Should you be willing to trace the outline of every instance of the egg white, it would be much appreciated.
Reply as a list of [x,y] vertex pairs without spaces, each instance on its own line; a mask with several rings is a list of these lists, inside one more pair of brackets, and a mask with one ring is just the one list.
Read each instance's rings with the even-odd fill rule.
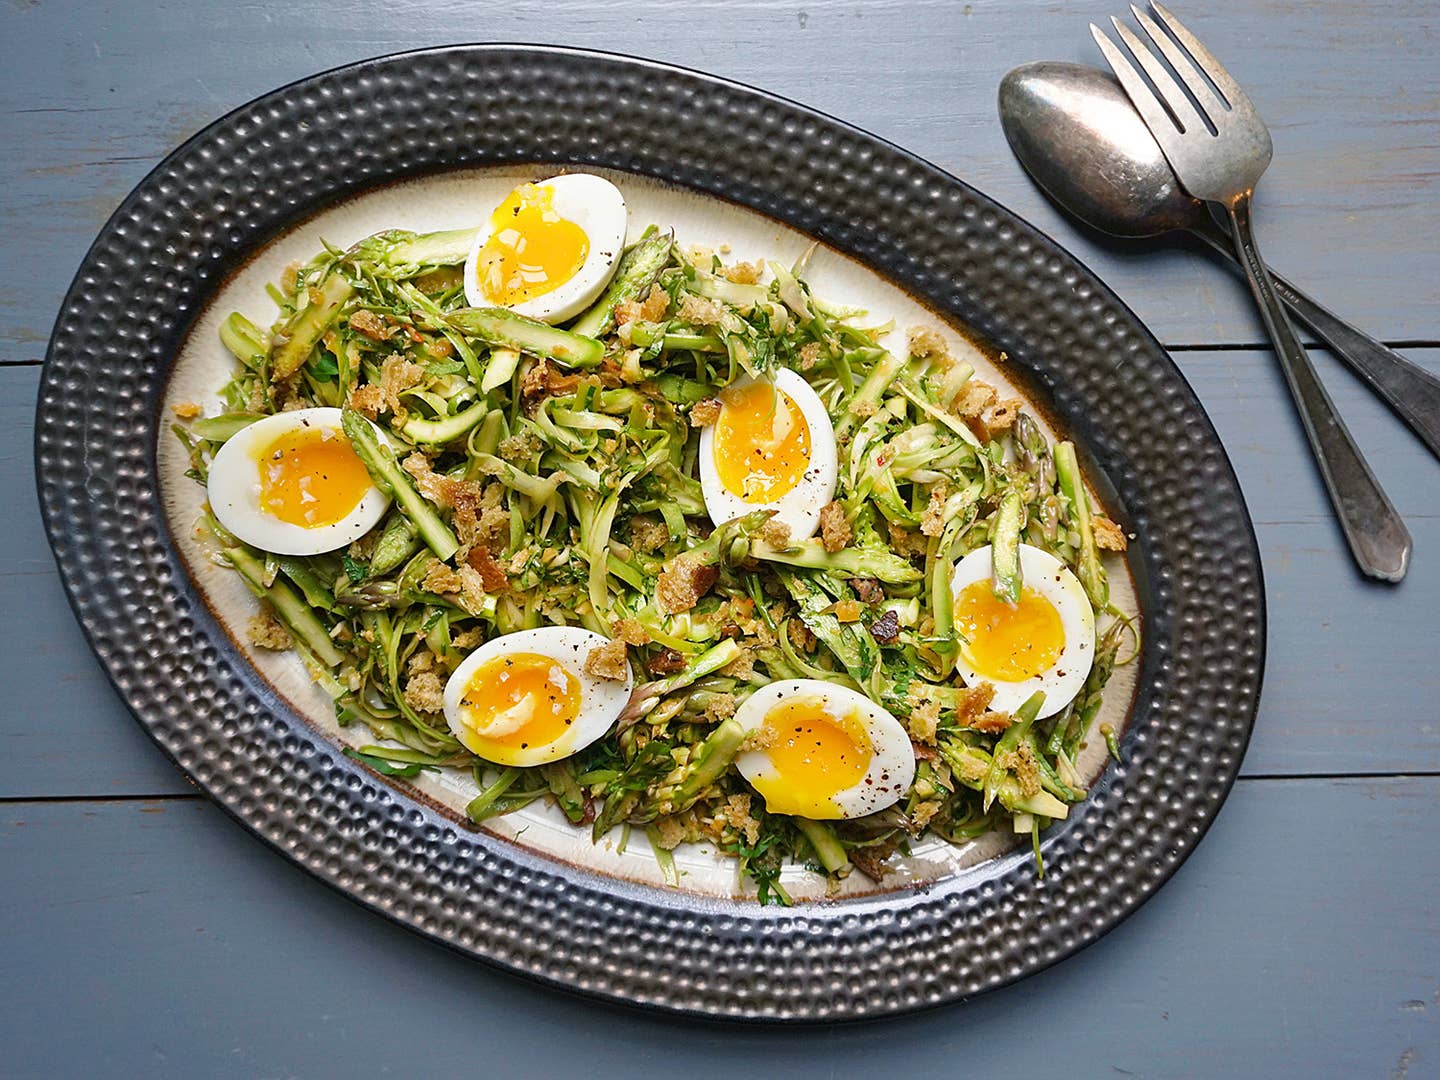
[[267,552],[284,555],[311,555],[339,549],[362,537],[381,520],[390,504],[390,498],[372,483],[355,508],[341,520],[327,525],[308,527],[283,521],[262,510],[259,460],[267,447],[288,432],[314,426],[333,431],[335,438],[345,441],[339,408],[318,407],[277,413],[248,425],[225,442],[213,458],[208,472],[207,491],[212,511],[223,526],[244,541]]
[[624,681],[599,678],[584,672],[584,662],[592,649],[610,643],[608,638],[579,627],[552,626],[506,634],[488,641],[464,659],[449,678],[444,691],[444,713],[450,729],[468,748],[470,729],[462,722],[462,700],[470,680],[479,666],[496,657],[518,653],[530,653],[545,656],[570,672],[580,685],[580,709],[575,721],[555,740],[512,751],[507,764],[518,766],[538,765],[566,758],[603,737],[628,703],[633,687],[633,674],[628,667]]
[[[775,511],[775,518],[789,527],[793,540],[812,537],[818,528],[821,509],[834,498],[838,477],[838,462],[834,428],[823,403],[807,382],[795,371],[783,367],[775,373],[775,386],[788,395],[802,414],[810,430],[810,461],[796,486],[778,498],[768,502],[750,502],[728,490],[720,478],[715,461],[715,423],[700,429],[699,468],[703,499],[709,516],[714,524],[720,525],[757,510],[766,509]],[[757,380],[746,377],[733,385],[746,386]]]
[[[588,239],[588,253],[579,270],[567,281],[546,293],[507,307],[517,314],[552,324],[564,322],[578,315],[591,305],[608,283],[613,274],[624,245],[627,226],[627,210],[622,194],[610,181],[592,174],[573,173],[535,182],[536,186],[550,189],[553,195],[552,207],[560,216],[579,225]],[[464,266],[464,285],[467,301],[473,307],[502,307],[484,293],[478,278],[479,254],[495,232],[489,214],[478,231]]]
[[[1065,639],[1061,654],[1051,667],[1023,681],[1001,681],[981,675],[966,661],[963,648],[957,660],[957,670],[968,687],[987,681],[995,688],[992,709],[1011,713],[1039,690],[1046,694],[1038,716],[1042,718],[1060,711],[1080,692],[1092,667],[1095,642],[1095,622],[1093,610],[1079,580],[1058,558],[1032,545],[1021,544],[1018,551],[1023,584],[1050,601],[1059,615]],[[971,552],[957,563],[951,582],[952,595],[957,596],[968,584],[992,578],[992,548],[988,545]]]
[[[774,682],[754,692],[736,711],[735,720],[748,734],[762,727],[767,713],[779,703],[797,700],[810,701],[831,714],[853,712],[859,717],[871,743],[871,759],[866,773],[853,785],[833,795],[837,817],[847,819],[863,816],[887,808],[905,795],[914,780],[915,758],[907,731],[893,715],[867,697],[851,689],[815,679],[799,679]],[[784,780],[763,748],[742,752],[734,761],[739,772],[751,783]]]

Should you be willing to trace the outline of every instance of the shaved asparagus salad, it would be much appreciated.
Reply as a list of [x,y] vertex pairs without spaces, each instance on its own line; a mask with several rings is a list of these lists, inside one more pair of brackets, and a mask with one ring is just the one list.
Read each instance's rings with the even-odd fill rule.
[[[1090,730],[1134,614],[1112,607],[1102,553],[1124,547],[1124,534],[1090,502],[1070,443],[1051,444],[1019,400],[1004,400],[923,327],[891,351],[889,329],[811,293],[805,264],[741,263],[686,248],[653,226],[632,245],[542,233],[558,216],[543,183],[518,189],[486,229],[424,235],[394,231],[321,252],[270,288],[279,313],[268,329],[232,313],[220,335],[238,363],[216,411],[179,403],[175,428],[209,497],[200,518],[217,562],[235,569],[262,605],[249,630],[256,647],[293,650],[334,703],[340,724],[369,730],[349,754],[385,776],[413,779],[424,770],[469,769],[479,790],[467,811],[476,824],[547,799],[590,835],[623,844],[642,831],[672,883],[677,845],[697,842],[731,857],[762,902],[789,903],[779,872],[791,860],[838,881],[855,870],[877,880],[926,832],[960,845],[1000,826],[1030,836],[1040,873],[1040,832],[1086,794],[1075,763],[1083,741],[1116,734]],[[600,253],[608,264],[575,311],[534,310]]]

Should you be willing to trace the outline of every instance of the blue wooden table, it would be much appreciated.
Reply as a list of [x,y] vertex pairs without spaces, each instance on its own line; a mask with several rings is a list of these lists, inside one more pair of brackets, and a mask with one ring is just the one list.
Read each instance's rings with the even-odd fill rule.
[[[0,844],[4,945],[0,952],[0,1073],[17,1076],[764,1075],[1370,1076],[1440,1077],[1440,868],[1434,831],[1440,792],[1440,465],[1345,372],[1322,354],[1322,376],[1415,536],[1414,569],[1399,589],[1364,583],[1352,569],[1241,282],[1198,248],[1110,243],[1071,226],[1031,186],[1007,151],[994,114],[995,85],[1008,67],[1039,57],[1098,62],[1086,26],[1120,4],[641,0],[611,7],[574,0],[476,5],[395,0],[53,4],[21,0],[0,11],[0,223],[0,505],[6,506],[0,601],[9,629],[0,660]],[[631,52],[747,81],[843,117],[932,159],[1038,223],[1096,269],[1169,346],[1226,440],[1258,526],[1270,605],[1269,668],[1254,739],[1241,778],[1212,832],[1171,883],[1122,927],[1076,958],[1008,990],[934,1013],[880,1025],[782,1030],[697,1025],[594,1004],[530,985],[439,949],[357,908],[263,848],[192,791],[126,713],[89,653],[64,601],[36,513],[31,464],[32,413],[41,356],[62,292],[94,233],[133,184],[166,152],[214,116],[287,80],[389,50],[463,40],[541,41]],[[1274,134],[1276,157],[1256,203],[1266,253],[1319,298],[1435,371],[1440,367],[1440,19],[1432,0],[1356,5],[1224,0],[1181,12],[1248,88]]]

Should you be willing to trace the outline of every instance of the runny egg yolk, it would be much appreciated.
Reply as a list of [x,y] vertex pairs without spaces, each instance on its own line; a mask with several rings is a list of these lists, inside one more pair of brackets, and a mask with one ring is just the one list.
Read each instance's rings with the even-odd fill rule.
[[466,685],[460,704],[461,723],[466,733],[461,739],[476,755],[501,764],[507,764],[512,751],[553,744],[579,716],[581,700],[580,682],[567,668],[550,657],[532,653],[511,653],[496,656],[478,666]]
[[286,523],[308,528],[316,528],[336,523],[351,513],[371,488],[371,479],[365,467],[346,439],[334,430],[313,423],[286,432],[264,447],[258,458],[260,485],[260,508],[266,513]]
[[498,305],[513,306],[553,291],[578,274],[589,253],[589,237],[578,224],[561,216],[553,207],[553,189],[543,185],[523,184],[510,193],[491,216],[492,234],[480,251],[477,262],[478,281],[484,295]]
[[1013,606],[996,597],[989,578],[972,582],[961,590],[955,599],[954,624],[965,640],[961,651],[977,673],[986,678],[1007,682],[1023,681],[1051,668],[1065,649],[1065,634],[1059,612],[1049,600],[1029,587],[1022,588],[1020,600]]
[[867,774],[872,756],[871,742],[862,721],[853,711],[845,713],[830,712],[818,701],[795,700],[778,704],[767,712],[757,738],[772,766],[775,775],[751,780],[770,812],[804,817],[812,820],[833,819],[845,816],[834,797],[855,785]]
[[806,418],[790,396],[767,381],[760,381],[728,388],[720,394],[722,406],[715,425],[713,451],[718,479],[729,492],[748,502],[767,503],[784,496],[798,484],[810,463],[811,435]]

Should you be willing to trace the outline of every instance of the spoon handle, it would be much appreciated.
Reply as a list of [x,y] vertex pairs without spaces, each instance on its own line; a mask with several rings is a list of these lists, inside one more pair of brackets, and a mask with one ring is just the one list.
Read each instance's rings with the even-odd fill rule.
[[[1322,340],[1329,349],[1359,375],[1390,408],[1405,421],[1436,457],[1440,459],[1440,379],[1335,315],[1271,269],[1270,276],[1277,294],[1290,310]],[[1230,239],[1217,225],[1207,224],[1191,230],[1208,244],[1238,264],[1239,260]]]
[[1227,207],[1235,246],[1298,411],[1325,486],[1351,551],[1364,574],[1396,583],[1405,576],[1411,547],[1410,535],[1337,413],[1283,309],[1256,247],[1250,220],[1250,195],[1247,191]]

